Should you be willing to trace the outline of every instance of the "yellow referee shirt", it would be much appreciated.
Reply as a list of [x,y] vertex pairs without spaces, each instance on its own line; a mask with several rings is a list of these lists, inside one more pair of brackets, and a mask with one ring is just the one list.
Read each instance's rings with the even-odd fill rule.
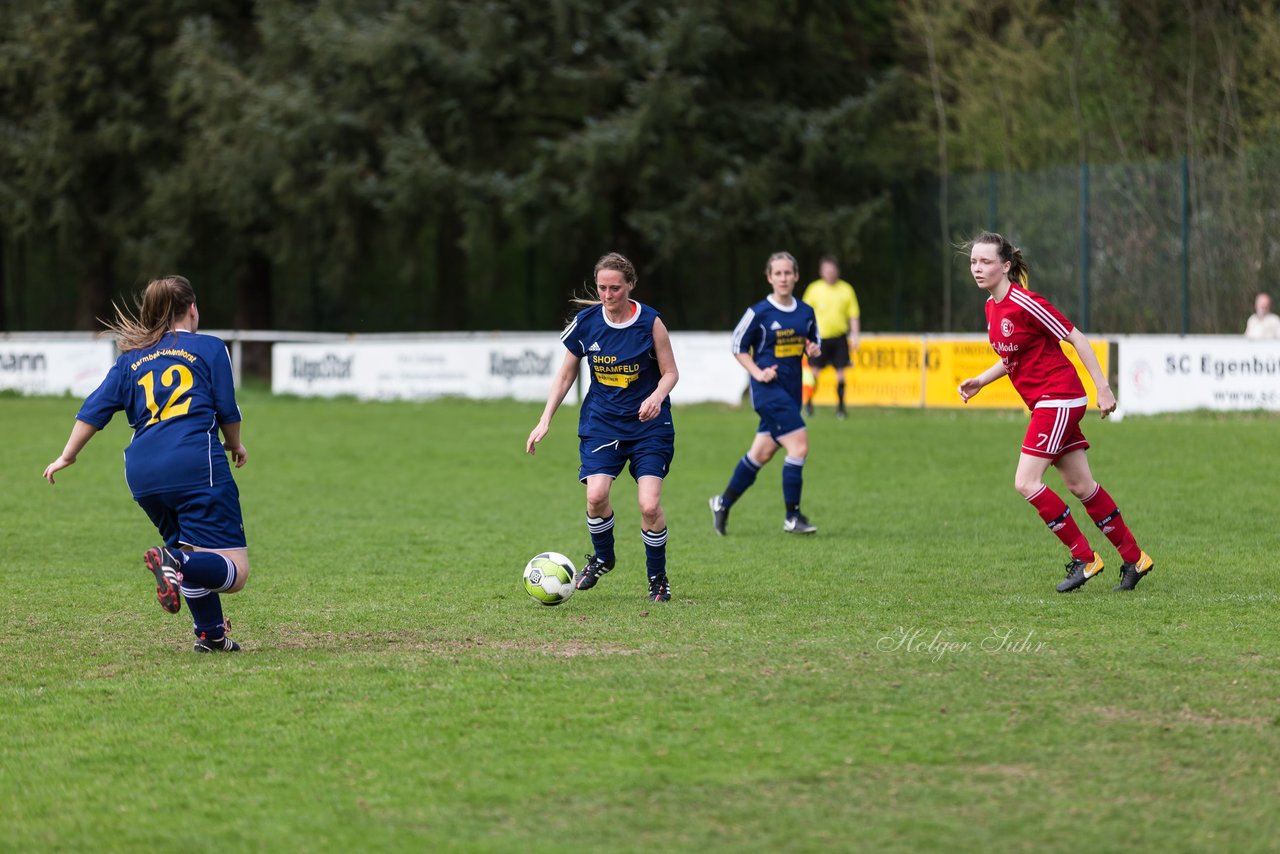
[[819,278],[808,285],[801,299],[815,310],[819,334],[823,340],[846,336],[850,330],[850,320],[860,319],[860,310],[856,295],[852,286],[842,279],[830,284]]

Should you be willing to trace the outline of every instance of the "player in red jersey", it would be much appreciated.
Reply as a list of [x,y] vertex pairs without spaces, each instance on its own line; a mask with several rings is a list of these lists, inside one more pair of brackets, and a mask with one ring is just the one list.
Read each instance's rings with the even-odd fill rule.
[[957,390],[965,403],[985,386],[1006,375],[1032,412],[1015,475],[1015,488],[1033,506],[1048,526],[1072,552],[1065,579],[1055,588],[1060,592],[1073,591],[1103,570],[1103,562],[1074,521],[1065,502],[1042,482],[1049,465],[1057,467],[1067,488],[1083,503],[1085,510],[1122,556],[1121,579],[1115,590],[1132,590],[1153,567],[1152,558],[1140,549],[1111,497],[1093,478],[1085,452],[1089,445],[1079,427],[1088,405],[1088,397],[1080,378],[1058,342],[1065,340],[1073,346],[1098,390],[1097,404],[1103,418],[1115,410],[1116,400],[1086,337],[1044,297],[1025,288],[1028,267],[1019,251],[1000,235],[986,231],[970,242],[970,269],[976,284],[990,294],[985,306],[989,341],[1001,360],[977,377],[965,379]]

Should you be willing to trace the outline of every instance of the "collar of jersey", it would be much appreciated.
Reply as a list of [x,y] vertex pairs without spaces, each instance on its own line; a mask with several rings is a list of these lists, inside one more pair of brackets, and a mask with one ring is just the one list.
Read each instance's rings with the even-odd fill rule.
[[639,318],[642,312],[642,305],[633,299],[628,301],[635,307],[633,312],[627,320],[621,323],[616,323],[610,320],[606,311],[603,305],[601,305],[601,314],[604,321],[609,327],[617,329],[627,328],[635,323]]
[[799,300],[793,295],[793,301],[790,307],[784,307],[776,302],[772,294],[771,294],[766,297],[766,299],[772,306],[781,311],[790,313],[798,308]]

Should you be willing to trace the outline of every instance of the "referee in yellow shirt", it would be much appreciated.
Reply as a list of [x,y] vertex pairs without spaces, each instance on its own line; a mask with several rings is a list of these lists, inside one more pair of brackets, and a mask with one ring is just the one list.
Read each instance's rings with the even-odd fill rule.
[[[851,364],[851,352],[858,349],[860,332],[860,309],[853,287],[841,278],[838,263],[835,257],[828,255],[820,260],[820,278],[808,284],[802,300],[814,309],[821,339],[821,356],[809,359],[815,378],[828,363],[834,367],[837,379],[837,418],[843,421],[846,416],[845,403],[845,371]],[[813,415],[812,401],[808,405],[808,414]]]

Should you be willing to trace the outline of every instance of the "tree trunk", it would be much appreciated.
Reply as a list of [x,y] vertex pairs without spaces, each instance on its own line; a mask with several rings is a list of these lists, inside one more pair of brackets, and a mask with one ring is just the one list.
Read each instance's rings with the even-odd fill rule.
[[80,275],[75,320],[76,329],[97,331],[101,328],[101,320],[109,319],[112,315],[110,302],[111,284],[111,275],[113,255],[105,239],[99,237],[95,241],[87,267]]
[[468,317],[468,295],[466,277],[466,259],[461,247],[463,228],[461,217],[453,210],[436,221],[436,233],[434,305],[431,321],[432,328],[448,331],[466,329]]
[[[272,329],[273,301],[272,267],[269,259],[260,251],[253,250],[238,267],[235,278],[235,306],[233,318],[234,328],[242,330],[267,330]],[[270,377],[270,367],[271,346],[269,342],[245,342],[242,346],[240,368],[243,376]]]

